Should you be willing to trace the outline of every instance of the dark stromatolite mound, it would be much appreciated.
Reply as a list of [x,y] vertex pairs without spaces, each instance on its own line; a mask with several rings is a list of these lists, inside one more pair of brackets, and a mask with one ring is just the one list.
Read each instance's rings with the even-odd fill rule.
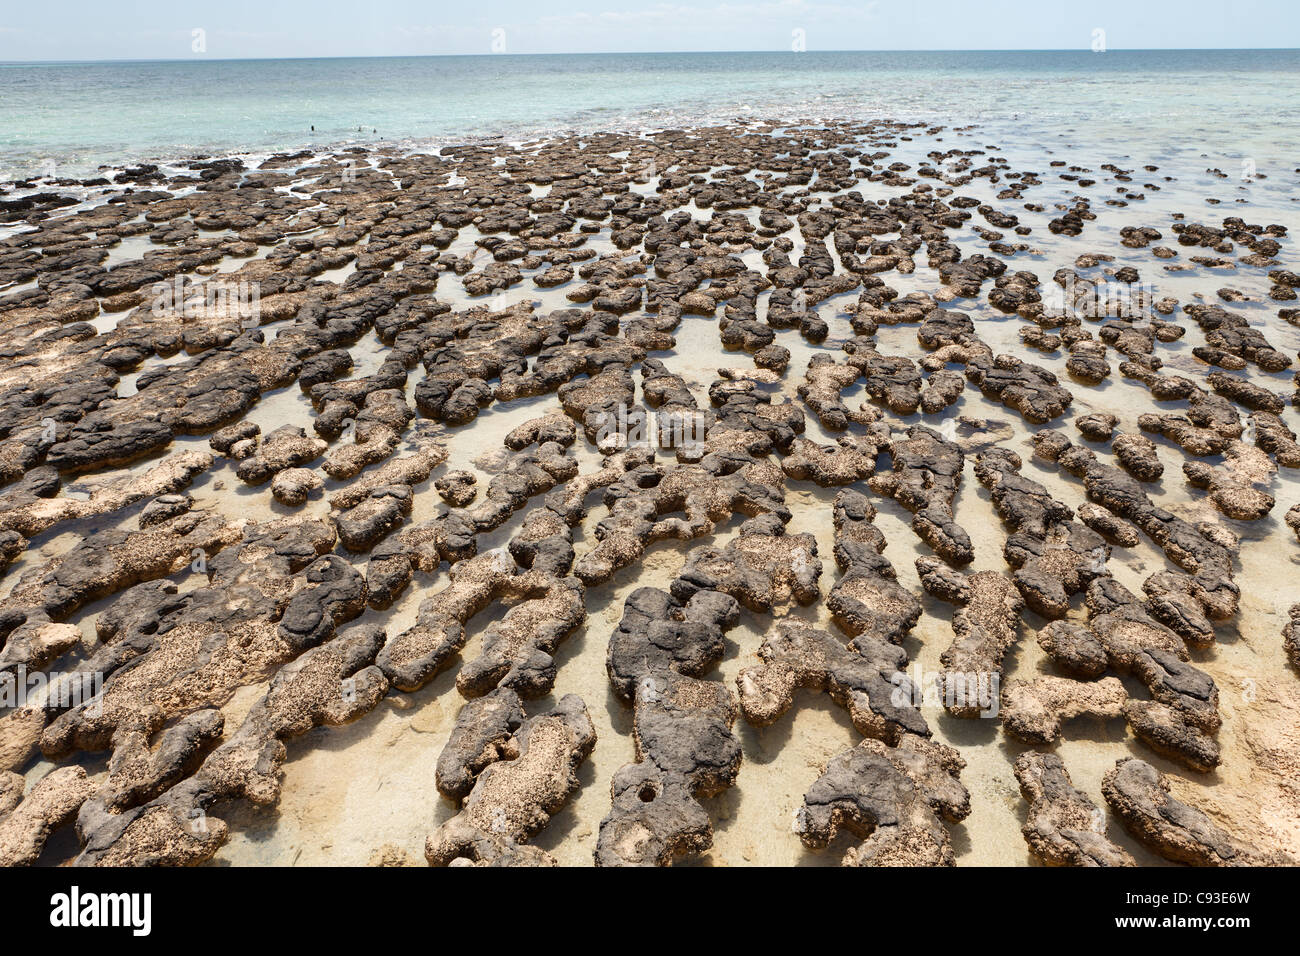
[[241,461],[237,469],[238,478],[250,484],[257,485],[270,480],[276,473],[285,469],[304,466],[319,458],[329,447],[322,439],[308,437],[303,427],[285,425],[262,438],[251,456]]
[[921,606],[917,597],[899,584],[892,563],[880,553],[886,545],[885,537],[871,524],[877,512],[867,497],[858,492],[845,489],[837,495],[833,507],[833,519],[836,537],[835,558],[842,574],[831,590],[825,603],[836,624],[851,637],[863,635],[875,640],[899,644],[920,618]]
[[459,800],[468,795],[479,773],[488,766],[501,759],[518,756],[512,749],[512,738],[525,719],[518,695],[508,688],[501,688],[469,701],[462,707],[448,741],[438,759],[436,774],[436,784],[439,791],[450,799]]
[[559,398],[564,410],[581,422],[588,441],[614,450],[619,446],[614,443],[619,437],[614,430],[622,407],[624,418],[634,407],[634,384],[632,376],[626,367],[612,363],[589,378],[568,383],[559,389]]
[[978,356],[972,358],[967,367],[967,376],[987,397],[1001,401],[1004,405],[1017,411],[1031,424],[1045,424],[1062,415],[1073,401],[1071,393],[1059,384],[1056,376],[1048,370],[1025,362],[1007,353],[993,358]]
[[686,602],[658,589],[640,588],[627,598],[622,620],[610,640],[606,666],[616,695],[632,704],[637,761],[616,771],[611,789],[613,805],[601,825],[595,856],[597,865],[669,865],[675,856],[700,853],[712,844],[712,823],[698,800],[733,785],[742,760],[739,741],[730,730],[736,716],[736,703],[724,683],[702,679],[724,653],[723,633],[738,622],[739,608],[735,598],[715,591],[698,589]]
[[329,349],[305,359],[298,375],[298,383],[303,392],[310,393],[313,386],[341,378],[353,367],[353,358],[346,349]]
[[1085,438],[1094,441],[1106,441],[1110,439],[1119,420],[1114,414],[1104,413],[1092,413],[1074,418],[1074,423]]
[[1112,578],[1102,578],[1089,585],[1086,599],[1089,615],[1089,625],[1101,641],[1113,666],[1121,670],[1128,670],[1136,666],[1139,657],[1153,649],[1184,659],[1188,656],[1185,645],[1176,633],[1156,620],[1138,598]]
[[929,428],[915,426],[907,430],[907,438],[890,442],[886,446],[893,459],[893,472],[875,477],[871,482],[872,491],[892,497],[914,515],[912,525],[914,532],[946,560],[958,566],[969,564],[975,557],[969,534],[954,519],[952,505],[961,481],[965,458],[959,446],[942,438]]
[[494,761],[479,773],[458,814],[440,826],[426,841],[425,857],[432,866],[473,864],[487,866],[554,865],[553,859],[544,852],[524,842],[543,828],[579,786],[577,770],[596,744],[596,736],[583,700],[571,693],[562,698],[554,710],[526,718],[508,741],[513,759]]
[[1206,673],[1175,654],[1154,647],[1137,654],[1132,671],[1146,684],[1154,699],[1173,711],[1184,721],[1204,731],[1213,732],[1219,728],[1221,721],[1218,707],[1219,693],[1215,681]]
[[464,507],[473,501],[477,494],[477,480],[473,473],[463,470],[454,470],[443,475],[435,481],[434,486],[440,497],[446,502],[454,507]]
[[1215,738],[1175,709],[1157,701],[1131,701],[1124,705],[1124,715],[1132,732],[1153,751],[1201,772],[1210,772],[1220,764],[1220,748]]
[[1159,460],[1154,443],[1142,435],[1124,433],[1115,437],[1111,444],[1112,449],[1123,468],[1139,481],[1152,482],[1159,480],[1164,470],[1163,463]]
[[1059,755],[1026,751],[1015,762],[1015,774],[1023,797],[1029,804],[1028,819],[1021,829],[1030,850],[1048,865],[1094,867],[1135,865],[1130,855],[1107,838],[1104,815],[1085,793],[1075,788]]
[[750,725],[765,726],[775,722],[793,706],[796,687],[825,691],[848,712],[858,732],[895,746],[904,732],[929,737],[931,733],[917,705],[918,695],[904,673],[908,657],[901,647],[862,634],[846,645],[827,631],[783,622],[765,639],[757,653],[763,664],[743,669],[737,679],[741,709]]
[[708,420],[703,452],[705,456],[761,455],[771,449],[787,452],[797,436],[805,430],[805,416],[794,402],[773,403],[771,395],[760,394],[754,381],[728,381],[720,378],[711,384],[709,390],[710,400],[715,409]]
[[534,443],[541,445],[551,441],[566,447],[573,444],[576,437],[576,427],[572,419],[561,413],[553,413],[532,419],[513,429],[504,439],[505,446],[513,450],[521,450]]
[[299,507],[306,503],[311,494],[323,486],[324,480],[313,470],[305,468],[289,468],[276,473],[272,480],[271,489],[273,497],[282,504],[292,507]]
[[1122,758],[1103,778],[1103,796],[1129,832],[1150,849],[1169,860],[1200,866],[1245,866],[1285,862],[1285,856],[1280,853],[1263,854],[1236,841],[1211,821],[1204,813],[1172,797],[1166,777],[1149,764],[1135,758]]
[[622,700],[634,701],[639,681],[648,672],[671,670],[693,677],[703,676],[722,656],[724,649],[722,633],[737,623],[739,608],[734,597],[711,591],[698,591],[684,605],[666,592],[653,588],[639,588],[626,599],[622,620],[610,640],[606,665],[610,680],[616,693]]
[[773,608],[793,601],[806,606],[821,597],[818,582],[822,568],[814,536],[807,534],[786,534],[784,526],[775,515],[764,515],[747,520],[740,528],[740,534],[725,548],[702,546],[691,550],[681,571],[670,587],[674,597],[687,602],[697,591],[710,590],[729,594],[755,613],[770,613]]
[[844,866],[952,866],[955,860],[946,822],[962,821],[970,812],[969,795],[957,778],[965,763],[954,749],[919,737],[905,734],[897,747],[890,747],[870,738],[831,759],[824,773],[808,791],[796,819],[796,829],[805,845],[814,848],[826,847],[843,827],[865,840],[845,854]]
[[1252,327],[1244,317],[1215,305],[1190,304],[1184,309],[1198,324],[1206,335],[1206,342],[1210,347],[1220,349],[1256,365],[1265,372],[1279,372],[1291,366],[1291,359],[1271,346],[1260,331]]
[[100,420],[85,420],[70,435],[68,439],[51,447],[45,458],[47,463],[64,473],[86,471],[104,467],[124,465],[164,448],[171,442],[173,432],[170,427],[159,421],[116,422],[105,417]]
[[137,524],[143,530],[151,526],[162,523],[181,514],[188,512],[193,507],[193,500],[188,494],[164,494],[154,499],[141,511]]
[[1111,368],[1106,359],[1107,347],[1103,343],[1087,340],[1080,340],[1070,346],[1070,356],[1066,363],[1067,371],[1076,379],[1088,385],[1098,385],[1111,374]]
[[928,350],[933,350],[945,345],[956,343],[975,337],[975,327],[973,321],[967,313],[941,308],[936,308],[926,313],[917,331],[917,338],[922,347]]
[[1279,466],[1291,468],[1300,468],[1300,443],[1297,443],[1297,436],[1277,414],[1263,411],[1254,411],[1248,417],[1250,423],[1254,428],[1256,446],[1273,456]]
[[410,487],[402,483],[376,488],[364,501],[335,518],[340,544],[353,553],[370,551],[377,542],[401,525],[412,509],[413,497]]
[[698,799],[717,793],[734,784],[741,762],[740,742],[730,731],[737,712],[734,699],[723,683],[687,677],[670,670],[646,675],[638,686],[634,715],[634,736],[638,761],[617,770],[611,784],[612,808],[601,824],[595,855],[597,865],[668,865],[675,856],[700,853],[712,844],[712,826]]
[[945,709],[956,717],[972,717],[996,714],[1005,653],[1016,643],[1024,602],[1011,580],[997,572],[984,571],[966,575],[946,567],[931,559],[917,558],[916,567],[923,586],[933,596],[959,605],[951,623],[955,641],[939,657],[944,668],[938,678]]
[[1039,632],[1037,642],[1051,658],[1057,666],[1071,676],[1083,678],[1099,677],[1106,669],[1109,663],[1106,648],[1091,627],[1075,622],[1057,619]]
[[[866,393],[897,415],[908,415],[916,413],[921,404],[923,381],[920,371],[911,359],[903,356],[885,356],[876,351],[872,343],[853,340],[845,345],[849,355],[848,364],[858,369],[865,382]],[[944,407],[941,403],[936,411]]]
[[[994,508],[1012,530],[1004,549],[1004,558],[1016,570],[1012,578],[1030,608],[1046,617],[1058,619],[1067,615],[1069,596],[1085,589],[1090,581],[1105,573],[1105,564],[1109,556],[1109,547],[1099,534],[1073,520],[1071,509],[1051,496],[1045,487],[1021,474],[1022,463],[1016,453],[1004,448],[993,448],[977,457],[975,475],[990,491]],[[1061,433],[1039,432],[1038,438]]]
[[1142,430],[1157,433],[1175,442],[1191,455],[1202,457],[1221,453],[1242,435],[1243,429],[1237,413],[1230,404],[1218,396],[1198,392],[1192,396],[1186,415],[1170,413],[1159,414],[1149,413],[1140,415],[1137,422]]

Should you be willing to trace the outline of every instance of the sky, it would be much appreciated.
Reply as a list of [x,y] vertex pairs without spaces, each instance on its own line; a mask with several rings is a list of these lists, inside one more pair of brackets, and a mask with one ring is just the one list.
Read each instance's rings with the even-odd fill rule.
[[0,19],[0,61],[370,56],[458,54],[789,50],[801,40],[807,50],[1090,49],[1098,30],[1104,30],[1107,49],[1300,47],[1300,3],[1295,0],[803,0],[478,0],[472,3],[447,0],[227,0],[199,3],[176,0],[49,0],[40,4],[5,0]]

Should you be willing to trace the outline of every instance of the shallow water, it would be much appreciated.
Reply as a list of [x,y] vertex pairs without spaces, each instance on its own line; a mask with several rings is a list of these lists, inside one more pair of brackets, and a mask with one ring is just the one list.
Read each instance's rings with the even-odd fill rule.
[[[1176,793],[1206,810],[1228,829],[1263,845],[1300,849],[1300,812],[1281,781],[1258,775],[1258,741],[1286,740],[1300,707],[1296,677],[1285,662],[1280,634],[1289,604],[1296,600],[1297,546],[1280,517],[1300,499],[1300,476],[1281,468],[1270,489],[1278,501],[1270,517],[1250,523],[1225,520],[1180,475],[1185,455],[1174,443],[1155,437],[1166,476],[1145,489],[1156,503],[1186,518],[1217,520],[1241,535],[1242,610],[1193,661],[1213,676],[1221,689],[1223,763],[1213,775],[1194,775],[1133,741],[1122,721],[1074,720],[1056,746],[1077,785],[1102,808],[1101,777],[1121,755],[1136,754],[1171,775]],[[1300,349],[1300,330],[1274,319],[1264,270],[1242,266],[1230,273],[1166,273],[1148,249],[1124,249],[1117,240],[1125,225],[1154,225],[1167,235],[1174,213],[1212,224],[1228,214],[1298,228],[1290,189],[1275,180],[1225,180],[1205,173],[1207,159],[1186,152],[1119,158],[1113,141],[1100,142],[1062,128],[1055,139],[946,131],[900,142],[890,158],[917,165],[932,148],[998,145],[1014,169],[1035,169],[1047,183],[1030,194],[1047,212],[1015,211],[1033,231],[1009,267],[1031,269],[1045,280],[1084,251],[1115,255],[1108,268],[1133,265],[1161,297],[1215,302],[1215,289],[1229,285],[1259,300],[1231,306],[1263,328],[1274,346],[1292,356]],[[218,807],[233,833],[215,861],[224,864],[362,864],[387,843],[419,860],[426,835],[455,811],[433,788],[433,769],[461,705],[453,666],[416,694],[390,693],[373,712],[344,728],[319,728],[290,743],[279,808]],[[826,761],[860,739],[843,712],[824,695],[800,691],[790,714],[766,730],[736,722],[745,758],[736,787],[705,803],[714,821],[714,845],[697,864],[835,865],[850,842],[846,837],[818,854],[804,849],[792,827],[793,815]],[[580,773],[581,788],[533,842],[567,866],[589,864],[614,771],[633,759],[630,710],[612,694],[605,671],[605,648],[628,593],[640,586],[668,586],[691,546],[726,543],[740,522],[737,517],[706,539],[652,544],[641,561],[586,592],[587,622],[561,645],[555,692],[527,708],[532,714],[569,692],[584,697],[599,740]],[[972,814],[952,830],[959,864],[1033,864],[1019,831],[1026,810],[1011,769],[1023,746],[1004,734],[996,721],[959,720],[931,707],[925,714],[938,739],[959,749],[967,764],[961,779],[971,793]],[[1076,396],[1067,418],[1052,423],[1072,434],[1069,418],[1092,410],[1119,415],[1119,432],[1136,431],[1137,414],[1179,403],[1155,403],[1145,388],[1116,374],[1096,388],[1069,381],[1065,351],[1045,356],[1019,345],[1019,321],[973,298],[947,304],[975,316],[978,335],[998,352],[1013,352],[1056,372]],[[1125,207],[1093,206],[1099,217],[1079,239],[1050,235],[1045,224],[1077,189],[1048,171],[1045,142],[1051,156],[1094,169],[1111,160],[1127,168],[1150,162],[1161,167],[1149,180],[1162,188]],[[916,668],[933,673],[950,641],[952,609],[922,593],[912,561],[932,553],[910,530],[910,515],[893,501],[872,495],[900,582],[923,599],[924,615],[904,645]],[[412,522],[429,517],[440,504],[431,481],[448,469],[469,469],[483,488],[493,469],[483,453],[496,451],[507,431],[556,404],[550,395],[491,406],[469,426],[446,430],[450,459],[416,489]],[[1028,475],[1075,508],[1085,500],[1080,481],[1030,456],[1027,439],[1036,428],[971,387],[942,416],[890,416],[896,428],[966,415],[1009,423]],[[750,365],[747,354],[723,351],[714,319],[685,316],[675,331],[676,347],[654,355],[685,379],[702,407],[720,367]],[[197,504],[257,521],[294,511],[272,501],[268,486],[248,488],[235,478],[233,463],[220,459],[191,489]],[[1001,553],[1006,531],[969,468],[955,504],[956,520],[971,533],[977,555],[970,570],[1008,571]],[[836,581],[829,510],[835,490],[786,479],[791,531],[815,534],[823,562],[822,595]],[[825,344],[811,345],[794,330],[778,331],[776,340],[794,353],[789,370],[772,390],[791,402],[812,354],[838,354],[857,291],[819,305],[832,330]],[[3,593],[40,558],[58,555],[98,528],[131,525],[142,504],[102,518],[60,525],[38,538],[0,583]],[[295,384],[265,395],[246,417],[267,432],[287,422],[309,425],[310,403]],[[768,619],[745,612],[714,675],[732,687],[740,668],[754,664]],[[420,600],[446,583],[446,565],[434,575],[420,575],[389,612],[367,611],[360,621],[383,620],[391,636],[413,623]],[[1107,567],[1131,591],[1168,560],[1146,537],[1132,550],[1116,549]],[[1026,611],[1021,641],[1008,655],[1004,681],[1053,672],[1033,635],[1046,621]],[[532,300],[541,312],[564,307],[576,280],[551,290],[518,285],[492,301],[494,309]],[[1204,338],[1194,322],[1178,313],[1187,336],[1157,348],[1170,370],[1204,368],[1190,353]],[[884,354],[919,355],[914,325],[882,326],[875,339]],[[937,274],[918,261],[916,274],[884,276],[900,293],[941,291]],[[370,332],[351,350],[357,377],[377,368],[387,350]],[[484,628],[505,611],[498,606],[472,619],[460,661],[476,657]],[[458,310],[480,303],[448,275],[437,295]],[[231,728],[263,691],[244,687],[224,709]],[[502,545],[517,531],[526,508],[480,541],[480,551]],[[1160,863],[1111,820],[1109,835],[1143,863]],[[992,184],[978,178],[957,191],[1003,207]],[[580,435],[575,449],[584,472],[596,469],[600,456]],[[966,256],[986,249],[969,225],[954,236]],[[73,617],[89,639],[104,601]],[[466,226],[448,253],[468,253],[480,233]],[[830,629],[824,607],[785,610]],[[614,252],[607,225],[588,244],[600,254]],[[305,509],[325,515],[333,481]],[[851,409],[867,399],[860,382],[842,394]],[[808,413],[806,438],[834,440]],[[207,446],[202,437],[174,441],[168,452]],[[1289,392],[1290,372],[1271,375],[1270,387]],[[582,527],[589,531],[606,511],[597,503]],[[574,539],[579,557],[592,545],[579,528]],[[347,266],[319,278],[340,283],[352,272]],[[1281,417],[1299,431],[1300,416],[1289,406]],[[115,319],[101,314],[95,328],[107,332]],[[132,394],[134,377],[127,375],[118,393]],[[116,257],[145,251],[140,239]],[[55,860],[66,844],[52,844],[46,862]],[[1082,619],[1082,601],[1076,596],[1070,617]],[[34,781],[49,767],[43,762],[28,773]],[[1252,381],[1270,379],[1252,367]],[[157,460],[131,466],[138,474]],[[419,376],[408,378],[408,400]]]
[[[291,747],[280,814],[262,815],[218,856],[234,864],[289,859],[303,863],[364,862],[377,844],[390,841],[417,858],[424,835],[452,811],[430,792],[429,766],[445,743],[457,712],[451,674],[415,695],[391,695],[375,713],[343,731],[319,730]],[[1269,567],[1297,567],[1296,548],[1279,519],[1284,508],[1300,498],[1300,479],[1283,468],[1272,487],[1279,501],[1272,517],[1255,523],[1228,522],[1249,541],[1242,554],[1243,609],[1216,647],[1193,658],[1220,683],[1225,718],[1223,767],[1207,778],[1190,774],[1132,740],[1121,720],[1077,719],[1056,746],[1077,785],[1102,807],[1101,778],[1119,756],[1136,755],[1186,783],[1186,797],[1205,805],[1205,791],[1234,790],[1219,814],[1222,824],[1245,833],[1240,815],[1251,796],[1238,790],[1248,755],[1231,725],[1270,720],[1241,697],[1246,681],[1275,683],[1288,698],[1295,694],[1295,679],[1282,658],[1279,633],[1296,590],[1288,576],[1267,573]],[[800,690],[791,714],[769,729],[736,723],[746,758],[736,787],[705,803],[715,823],[715,843],[696,864],[835,865],[851,837],[815,854],[803,848],[792,826],[794,814],[824,762],[859,739],[844,713],[824,695]],[[534,842],[568,866],[588,864],[600,820],[609,809],[608,779],[632,758],[630,711],[611,695],[604,670],[605,643],[628,593],[639,586],[667,586],[688,548],[663,542],[650,548],[643,562],[588,592],[588,621],[561,647],[559,681],[549,701],[571,691],[587,699],[600,741],[581,774],[582,788]],[[938,739],[957,747],[968,764],[961,778],[972,794],[972,815],[953,829],[959,864],[1033,865],[1019,830],[1026,810],[1010,768],[1025,745],[1008,738],[993,721],[958,720],[931,706],[926,713]],[[1202,175],[1196,188],[1165,189],[1143,204],[1106,212],[1082,240],[1053,236],[1038,225],[1027,241],[1042,254],[1016,257],[1041,275],[1049,275],[1084,249],[1113,253],[1112,269],[1132,264],[1165,295],[1185,301],[1214,294],[1201,273],[1156,275],[1148,250],[1126,250],[1116,242],[1122,226],[1156,222],[1176,211],[1196,217],[1185,196],[1218,183]],[[686,315],[675,332],[677,347],[661,357],[701,398],[719,366],[744,364],[744,355],[720,350],[715,321]],[[956,519],[974,535],[977,557],[970,570],[1006,570],[1001,551],[1005,533],[983,489],[968,473],[955,504]],[[996,417],[1012,425],[1029,474],[1071,505],[1084,501],[1079,482],[1030,457],[1026,442],[1031,426],[970,388],[944,416]],[[453,431],[450,467],[473,467],[473,458],[546,403],[533,398],[485,413],[471,426]],[[823,590],[834,581],[829,507],[835,491],[790,481],[791,532],[813,532],[824,560]],[[1115,375],[1100,387],[1073,386],[1076,414],[1107,409],[1120,415],[1119,431],[1136,431],[1136,415],[1154,404],[1144,387]],[[912,561],[930,551],[910,530],[910,515],[893,501],[876,499],[891,558],[905,586],[922,595]],[[939,655],[951,640],[951,608],[923,595],[924,615],[904,646],[923,673],[939,670]],[[1183,452],[1165,439],[1157,438],[1167,477],[1146,489],[1155,501],[1179,514],[1215,517],[1179,476]],[[747,611],[741,626],[730,632],[718,675],[731,687],[740,669],[753,663],[765,624]],[[1024,634],[1008,658],[1004,681],[1054,672],[1032,634],[1047,621],[1027,611]],[[1135,593],[1146,575],[1167,562],[1146,537],[1132,550],[1117,549],[1108,566]],[[952,303],[979,315],[978,333],[998,351],[1020,352],[1017,317],[1001,315],[975,301]],[[837,350],[836,334],[848,334],[844,317],[823,346],[812,346],[792,330],[777,336],[795,355],[781,388],[790,400],[812,353]],[[882,326],[876,338],[883,353],[916,355],[914,326]],[[1300,330],[1269,321],[1267,305],[1249,307],[1276,346],[1290,353],[1300,347]],[[1249,205],[1246,218],[1286,222],[1291,210],[1271,195]],[[934,273],[920,267],[914,276],[889,276],[899,292],[940,290]],[[1112,823],[1108,835],[1146,865],[1164,863]],[[1171,368],[1201,340],[1201,331],[1191,324],[1187,336],[1167,348]],[[1229,283],[1261,298],[1269,285],[1243,267]],[[1296,821],[1277,817],[1269,839],[1294,846]],[[1063,353],[1030,356],[1069,382]],[[528,293],[545,308],[560,306],[566,287]],[[830,628],[825,609],[797,609],[791,612]],[[961,192],[991,199],[993,188],[978,180]],[[403,625],[417,603],[409,593],[395,612]],[[856,300],[856,292],[821,306],[823,316]],[[865,399],[860,383],[843,394],[850,408]],[[733,526],[694,544],[723,543],[735,532]],[[807,436],[833,440],[810,415]],[[471,630],[480,634],[492,615],[476,617]],[[509,524],[491,537],[502,544],[514,530]],[[460,657],[472,660],[477,650],[473,638]],[[1293,428],[1300,424],[1293,408],[1283,415]],[[598,505],[584,526],[590,528],[603,512]],[[903,144],[923,156],[927,143]],[[1018,169],[1014,150],[1002,151]]]
[[1205,152],[1232,174],[1244,156],[1288,165],[1300,91],[1300,53],[1287,50],[1111,50],[1105,51],[716,53],[529,55],[223,61],[203,57],[161,62],[0,64],[0,95],[8,120],[0,131],[0,179],[40,174],[52,161],[59,176],[92,174],[99,166],[209,154],[277,151],[354,143],[443,144],[494,136],[519,142],[567,131],[685,127],[731,122],[737,117],[869,120],[888,117],[960,124],[980,122],[1003,140],[1021,130],[1026,142],[1049,145],[1060,130],[1125,153],[1124,142],[1158,162],[1162,148]]

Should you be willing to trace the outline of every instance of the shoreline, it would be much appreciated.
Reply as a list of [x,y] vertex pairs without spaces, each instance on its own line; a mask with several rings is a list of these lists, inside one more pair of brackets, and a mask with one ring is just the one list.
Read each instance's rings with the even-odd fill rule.
[[[44,67],[40,77],[19,83],[20,66],[0,88],[16,99],[12,129],[0,151],[0,179],[34,173],[49,159],[91,172],[101,163],[171,161],[201,152],[219,156],[250,148],[269,152],[350,145],[358,125],[397,144],[438,145],[474,135],[526,138],[568,131],[588,132],[728,123],[736,117],[922,121],[950,126],[983,121],[1005,140],[1026,129],[1046,143],[1063,133],[1079,148],[1095,143],[1105,154],[1148,153],[1157,163],[1165,146],[1245,156],[1289,173],[1295,92],[1300,81],[1300,54],[1281,52],[1204,57],[1185,53],[1025,54],[1013,61],[997,54],[859,54],[818,51],[808,54],[718,56],[716,70],[701,69],[710,56],[652,59],[594,53],[565,74],[562,57],[465,58],[451,66],[406,59],[366,61],[225,61],[219,65],[228,82],[216,86],[201,59],[159,65]],[[25,106],[46,89],[51,108],[39,112]],[[170,92],[163,104],[140,95],[148,88]]]

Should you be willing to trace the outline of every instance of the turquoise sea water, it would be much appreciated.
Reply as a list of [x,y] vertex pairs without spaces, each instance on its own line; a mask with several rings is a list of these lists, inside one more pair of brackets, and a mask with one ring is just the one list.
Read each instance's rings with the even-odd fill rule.
[[1300,51],[1121,51],[1093,52],[858,52],[558,55],[278,60],[188,60],[147,62],[0,64],[0,179],[35,174],[52,161],[61,176],[86,175],[100,165],[352,143],[436,144],[492,136],[525,139],[556,132],[684,126],[746,117],[787,120],[898,118],[981,124],[997,135],[1041,140],[1060,139],[1142,157],[1197,150],[1221,165],[1246,158],[1295,166],[1300,142]]

